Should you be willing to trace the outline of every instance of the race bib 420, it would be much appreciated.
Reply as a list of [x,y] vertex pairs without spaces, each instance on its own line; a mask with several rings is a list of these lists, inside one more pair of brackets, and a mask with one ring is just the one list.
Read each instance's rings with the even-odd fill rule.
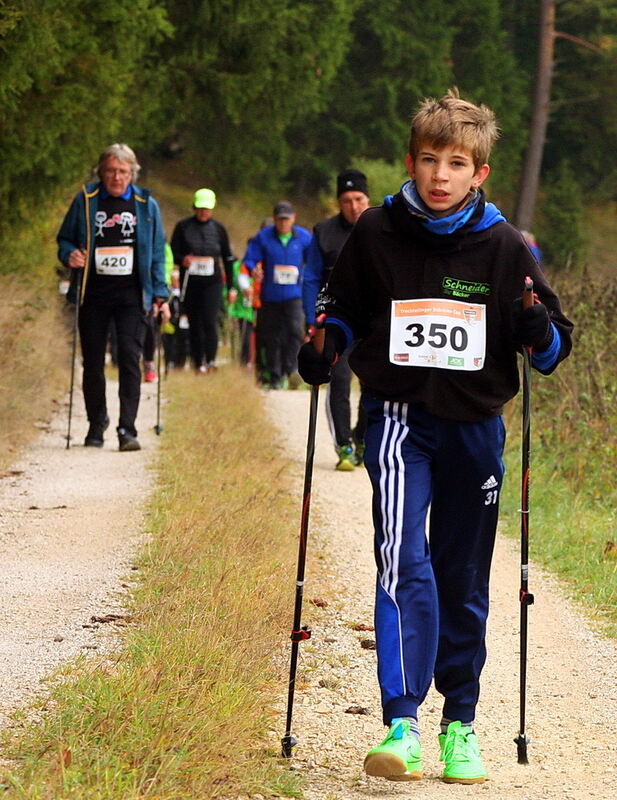
[[391,363],[402,366],[421,366],[453,370],[474,371],[481,370],[484,364],[486,345],[486,306],[445,299],[424,298],[411,300],[392,300],[389,358]]
[[104,275],[125,276],[131,274],[133,269],[133,248],[129,246],[113,246],[111,247],[99,247],[95,248],[95,266],[97,274]]

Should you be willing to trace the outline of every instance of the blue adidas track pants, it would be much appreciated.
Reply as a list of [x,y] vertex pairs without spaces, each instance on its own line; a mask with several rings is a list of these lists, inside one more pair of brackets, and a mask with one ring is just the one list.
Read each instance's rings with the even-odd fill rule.
[[436,689],[445,697],[443,715],[450,720],[473,721],[479,694],[479,677],[486,658],[485,636],[489,602],[488,584],[498,516],[498,502],[504,471],[502,457],[506,434],[501,416],[478,423],[458,422],[436,417],[417,405],[363,398],[368,418],[365,461],[373,489],[374,546],[377,569],[375,620],[378,666],[384,723],[401,716],[416,716],[434,677]]

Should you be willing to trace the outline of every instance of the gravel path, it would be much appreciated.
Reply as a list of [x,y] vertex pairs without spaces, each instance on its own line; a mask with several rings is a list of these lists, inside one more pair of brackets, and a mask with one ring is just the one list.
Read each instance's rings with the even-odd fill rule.
[[[351,800],[408,796],[427,798],[478,796],[488,800],[609,799],[617,797],[617,742],[613,728],[617,717],[617,646],[593,633],[583,616],[571,607],[554,579],[532,566],[529,585],[537,600],[530,610],[527,723],[530,765],[518,765],[514,738],[518,731],[518,600],[519,556],[517,548],[499,536],[492,576],[492,602],[488,636],[489,657],[484,672],[476,728],[491,780],[476,786],[448,785],[441,782],[436,734],[441,712],[440,697],[432,690],[421,710],[425,763],[425,780],[399,784],[365,776],[361,768],[367,749],[383,739],[374,651],[362,648],[362,640],[374,639],[374,632],[353,630],[355,625],[371,626],[374,579],[370,518],[370,485],[364,470],[338,474],[333,468],[336,461],[323,410],[326,392],[322,390],[314,472],[303,623],[308,623],[313,632],[312,640],[301,644],[293,729],[298,741],[292,762],[304,779],[306,800]],[[297,459],[298,526],[299,522],[309,403],[308,392],[271,392],[264,398],[275,422],[285,421],[280,438],[287,454]],[[368,709],[368,714],[346,713],[350,707]],[[281,713],[281,736],[285,720]]]
[[[313,638],[300,646],[300,662],[293,728],[299,741],[292,762],[304,779],[306,800],[351,800],[412,795],[422,799],[471,795],[500,800],[580,800],[617,798],[617,744],[613,730],[617,709],[617,646],[593,633],[583,616],[572,609],[554,580],[533,567],[529,584],[537,599],[530,612],[528,703],[529,766],[517,765],[513,738],[518,730],[518,551],[509,542],[499,538],[493,573],[488,662],[484,672],[477,728],[491,780],[476,786],[450,786],[440,782],[435,733],[440,716],[440,698],[432,691],[422,709],[426,778],[419,783],[399,784],[364,777],[361,764],[367,749],[382,738],[374,650],[362,648],[362,640],[371,640],[374,570],[371,547],[369,481],[363,470],[338,474],[323,411],[325,392],[321,392],[303,622],[312,626]],[[55,418],[21,463],[0,478],[0,551],[3,575],[0,610],[0,724],[7,725],[7,714],[45,688],[44,679],[58,665],[82,653],[111,651],[117,642],[113,627],[122,620],[102,622],[112,615],[121,616],[131,572],[131,558],[141,538],[144,505],[152,479],[148,466],[158,441],[154,431],[157,387],[144,384],[138,424],[143,451],[119,454],[111,428],[103,451],[81,447],[87,426],[78,397],[73,428],[75,445],[68,452],[64,446],[66,413]],[[275,422],[285,421],[280,444],[295,458],[299,518],[309,399],[308,392],[273,392],[263,399]],[[108,388],[112,421],[117,414],[114,386]],[[368,710],[368,714],[346,713],[352,708]]]
[[76,389],[72,429],[74,445],[66,450],[67,407],[48,424],[41,422],[42,434],[28,450],[22,461],[0,476],[0,552],[2,578],[0,596],[0,725],[6,725],[9,712],[44,689],[44,678],[58,665],[80,654],[108,652],[115,646],[117,626],[122,624],[123,606],[132,573],[131,557],[141,537],[143,506],[151,484],[148,466],[159,440],[152,428],[156,421],[156,385],[144,383],[138,421],[141,452],[118,453],[115,425],[117,418],[117,383],[108,380],[107,393],[111,423],[103,450],[82,447],[87,428],[81,393]]

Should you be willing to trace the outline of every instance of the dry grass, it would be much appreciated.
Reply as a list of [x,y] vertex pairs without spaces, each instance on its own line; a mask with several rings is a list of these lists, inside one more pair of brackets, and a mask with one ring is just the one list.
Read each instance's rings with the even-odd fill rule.
[[101,663],[81,678],[66,677],[57,688],[45,722],[13,740],[7,750],[19,768],[4,777],[5,797],[52,798],[203,798],[227,798],[255,792],[271,796],[298,796],[295,781],[278,759],[284,718],[272,706],[285,684],[288,665],[285,645],[291,620],[298,510],[286,487],[287,466],[274,444],[258,390],[239,368],[230,367],[203,381],[189,374],[170,378],[166,390],[174,398],[165,419],[164,446],[160,452],[159,485],[151,501],[151,540],[142,558],[142,580],[131,611],[137,625],[127,634],[126,645],[113,668]]
[[45,426],[53,409],[69,386],[71,341],[71,321],[66,312],[63,299],[58,295],[53,270],[53,258],[50,254],[49,261],[44,260],[48,275],[31,273],[25,277],[21,274],[0,275],[0,292],[5,300],[0,306],[0,340],[2,344],[2,368],[0,375],[0,469],[5,469],[18,458],[20,452],[36,435],[39,428]]

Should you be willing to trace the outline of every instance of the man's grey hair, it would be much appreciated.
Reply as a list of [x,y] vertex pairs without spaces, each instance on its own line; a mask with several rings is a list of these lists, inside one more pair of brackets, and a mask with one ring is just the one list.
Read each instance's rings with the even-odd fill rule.
[[102,169],[104,164],[109,157],[114,157],[120,161],[129,165],[131,169],[131,181],[136,182],[141,167],[134,152],[131,147],[124,143],[115,143],[110,145],[100,154],[96,171],[99,178],[102,178]]

